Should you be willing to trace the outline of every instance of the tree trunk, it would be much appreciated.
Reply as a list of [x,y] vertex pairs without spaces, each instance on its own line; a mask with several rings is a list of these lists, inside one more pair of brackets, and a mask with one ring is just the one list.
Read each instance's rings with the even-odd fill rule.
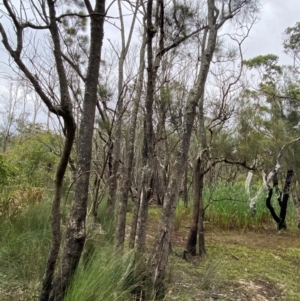
[[202,257],[206,254],[205,240],[204,229],[204,215],[205,213],[204,208],[203,195],[204,179],[204,175],[201,171],[200,179],[199,180],[200,184],[199,199],[199,210],[198,233],[198,242],[199,252],[199,256]]
[[[194,183],[194,198],[193,213],[192,222],[186,248],[188,253],[196,257],[197,237],[197,233],[199,236],[199,251],[200,256],[205,254],[204,227],[204,214],[203,199],[202,192],[203,194],[204,176],[204,166],[207,160],[203,158],[208,152],[207,148],[206,133],[205,125],[204,120],[204,97],[202,94],[199,104],[199,126],[200,148],[199,150],[200,154],[195,162],[193,179]],[[204,47],[204,43],[202,46]]]
[[183,188],[182,198],[185,206],[187,209],[188,205],[188,164],[187,162],[184,173]]
[[286,229],[286,224],[285,220],[287,207],[289,196],[291,181],[293,174],[293,170],[288,170],[287,172],[286,179],[283,191],[283,193],[279,191],[278,187],[277,172],[273,177],[273,186],[278,195],[277,199],[280,207],[280,213],[278,217],[277,215],[274,208],[271,203],[272,193],[273,195],[273,190],[270,186],[268,189],[268,194],[266,200],[266,205],[278,226],[278,230]]
[[[131,185],[131,180],[133,168],[134,151],[136,131],[137,118],[140,101],[142,93],[143,81],[145,65],[145,47],[146,39],[144,33],[143,40],[140,52],[140,59],[139,76],[138,74],[136,93],[133,104],[133,109],[131,117],[129,132],[127,154],[125,164],[123,179],[121,186],[119,205],[117,218],[116,237],[116,247],[119,248],[123,246],[125,238],[126,212],[127,205],[128,195]],[[139,200],[136,200],[135,204],[129,243],[131,249],[134,247],[134,243],[136,232],[137,217],[139,210]]]
[[158,232],[156,236],[153,249],[148,264],[152,275],[153,289],[153,294],[163,299],[164,293],[164,284],[165,272],[168,260],[170,240],[173,222],[180,185],[185,166],[187,162],[190,140],[198,103],[204,92],[204,88],[213,54],[216,46],[217,32],[218,27],[216,23],[216,18],[215,13],[218,14],[215,10],[214,0],[208,0],[208,20],[209,24],[207,44],[205,42],[206,47],[202,51],[200,71],[196,82],[188,97],[184,122],[183,126],[184,128],[173,171],[170,178],[170,182],[164,202],[162,218],[161,219]]
[[95,9],[88,7],[91,18],[91,41],[85,91],[84,101],[79,133],[79,142],[77,160],[77,172],[78,179],[75,184],[74,195],[69,221],[66,232],[65,244],[63,249],[60,272],[55,279],[53,289],[50,298],[51,301],[58,301],[62,300],[77,267],[80,259],[85,242],[86,236],[86,218],[90,168],[92,149],[92,141],[94,124],[95,110],[97,99],[97,92],[102,42],[104,34],[103,28],[105,9],[105,0],[97,0],[95,4]]
[[[195,162],[194,171],[194,179],[193,184],[194,188],[193,205],[193,212],[192,221],[188,238],[186,247],[186,251],[192,256],[196,256],[197,238],[198,228],[200,207],[199,204],[200,191],[202,193],[201,189],[200,188],[201,172],[200,168],[201,164],[201,160],[199,156]],[[203,176],[202,179],[203,181]]]
[[127,55],[135,23],[139,0],[136,1],[135,11],[132,22],[127,43],[125,41],[125,29],[123,20],[123,16],[121,2],[122,1],[118,0],[118,5],[120,22],[121,40],[122,47],[121,52],[119,57],[118,76],[118,98],[115,118],[116,124],[116,128],[115,133],[113,139],[114,140],[112,154],[112,171],[111,178],[109,182],[109,191],[107,207],[107,212],[113,219],[115,208],[116,199],[117,193],[117,174],[119,166],[120,159],[121,145],[121,141],[123,114],[124,107],[123,100],[125,96],[124,93],[124,72],[123,72],[125,60]]
[[206,252],[205,248],[204,225],[204,215],[203,196],[202,196],[204,184],[203,163],[202,158],[198,157],[195,164],[194,171],[194,192],[193,207],[193,211],[192,222],[188,238],[186,247],[186,251],[192,256],[196,256],[197,240],[197,233],[198,235],[199,256],[204,256]]
[[147,70],[147,85],[145,106],[146,108],[146,113],[144,121],[144,133],[142,153],[142,164],[141,187],[140,201],[137,225],[136,234],[136,247],[138,252],[142,252],[145,251],[146,239],[146,232],[148,212],[148,205],[149,197],[151,194],[151,182],[153,167],[152,165],[153,161],[153,123],[152,125],[153,111],[154,89],[156,78],[156,72],[153,65],[153,39],[156,33],[156,31],[152,23],[153,0],[148,0],[147,6],[146,25],[146,33],[147,39],[146,43],[147,53],[147,61],[148,65]]

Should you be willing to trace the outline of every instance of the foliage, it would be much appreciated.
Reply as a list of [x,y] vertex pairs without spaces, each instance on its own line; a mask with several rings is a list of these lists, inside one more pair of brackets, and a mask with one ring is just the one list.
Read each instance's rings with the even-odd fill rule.
[[9,184],[13,182],[13,178],[15,177],[17,173],[17,169],[10,163],[7,157],[2,154],[0,154],[0,187],[2,187]]
[[15,136],[7,147],[6,153],[0,154],[0,217],[11,217],[23,213],[28,209],[30,205],[39,203],[46,198],[46,188],[52,188],[55,169],[59,157],[55,153],[59,153],[60,136],[56,135],[49,131],[37,130],[34,132],[24,130],[23,132]]
[[294,60],[298,60],[298,64],[299,62],[300,42],[300,22],[298,22],[292,27],[288,27],[285,31],[284,33],[285,35],[284,43],[283,44],[285,52],[292,55],[294,58]]
[[277,65],[279,58],[279,57],[273,54],[268,54],[266,55],[260,55],[251,59],[247,60],[244,60],[244,64],[250,68],[253,68],[264,67],[267,72],[273,70],[279,73],[282,73],[282,71],[281,67]]
[[22,184],[27,183],[31,186],[40,187],[48,187],[50,183],[52,187],[52,180],[54,176],[55,167],[59,157],[55,153],[60,153],[60,137],[49,131],[40,131],[33,133],[25,133],[17,136],[12,142],[7,149],[7,153],[4,154],[17,171],[15,174],[14,183]]
[[20,185],[21,186],[11,186],[7,188],[2,189],[0,196],[0,217],[11,217],[16,216],[27,211],[30,206],[42,202],[45,198],[45,189],[37,187],[24,186]]

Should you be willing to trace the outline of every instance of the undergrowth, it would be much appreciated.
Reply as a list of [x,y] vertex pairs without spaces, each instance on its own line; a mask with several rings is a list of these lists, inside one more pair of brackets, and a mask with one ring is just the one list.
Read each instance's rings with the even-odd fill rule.
[[[236,281],[241,278],[245,281],[252,281],[256,277],[265,273],[264,281],[268,281],[276,285],[284,275],[280,272],[284,270],[291,275],[295,274],[294,265],[298,266],[298,261],[299,252],[295,249],[287,249],[283,258],[279,253],[264,251],[255,251],[232,246],[226,247],[208,242],[208,257],[192,265],[174,256],[170,256],[166,300],[173,300],[173,296],[178,296],[177,300],[189,300],[199,292],[202,297],[198,300],[206,300],[203,291],[211,298],[214,291],[226,290],[229,281]],[[51,240],[50,218],[51,202],[41,200],[37,202],[31,202],[17,214],[1,216],[0,221],[0,300],[31,301],[37,300],[44,271]],[[88,219],[88,235],[85,249],[78,269],[66,297],[66,301],[71,301],[133,300],[132,293],[142,285],[143,277],[139,277],[134,269],[134,257],[132,252],[125,251],[124,256],[113,249],[114,224],[106,215],[106,206],[105,198],[99,207],[99,221]],[[213,190],[206,189],[204,193],[204,204],[207,208],[205,214],[205,226],[227,230],[261,229],[266,224],[276,227],[272,220],[269,212],[265,206],[265,197],[264,193],[258,199],[255,217],[249,210],[249,201],[242,186],[222,184]],[[187,208],[179,201],[174,222],[174,228],[179,242],[185,239],[186,232],[191,220],[192,210],[192,201]],[[287,225],[291,229],[295,219],[293,204],[290,199],[287,214]],[[161,215],[161,207],[150,208],[149,218],[157,223]],[[285,280],[290,282],[285,286],[292,290],[291,296],[298,296],[296,281],[290,281],[290,276]],[[149,236],[155,236],[154,228],[149,227]],[[275,197],[272,204],[279,210]],[[278,255],[281,259],[276,261],[277,267],[273,264]],[[265,270],[272,265],[270,272]],[[63,223],[68,220],[64,216]]]
[[50,245],[50,238],[51,236],[49,215],[50,217],[50,203],[43,203],[32,205],[29,210],[11,218],[1,219],[0,234],[0,267],[1,265],[0,276],[1,300],[35,300],[38,287],[43,275],[46,260]]
[[65,301],[116,301],[131,300],[131,292],[135,287],[131,285],[127,285],[127,281],[133,269],[133,263],[134,257],[132,252],[129,252],[123,255],[117,254],[112,251],[111,247],[104,247],[99,246],[99,248],[93,252],[88,261],[84,260],[78,269],[71,285],[64,300]]
[[[222,183],[213,188],[206,187],[203,193],[205,213],[205,225],[211,228],[218,227],[216,228],[227,230],[235,230],[242,229],[257,230],[273,224],[275,228],[276,225],[272,218],[270,213],[266,206],[266,192],[259,195],[257,201],[255,215],[250,209],[249,202],[249,198],[246,193],[243,185],[239,184],[230,184]],[[190,220],[192,215],[192,198],[191,196],[187,209],[181,200],[178,203],[174,223],[174,230],[177,231],[182,227],[182,223],[186,225],[185,221]],[[288,204],[286,218],[287,227],[294,229],[298,221],[292,199],[290,197]],[[280,209],[275,196],[273,196],[272,203],[276,212],[279,213]],[[255,191],[251,194],[255,195]]]

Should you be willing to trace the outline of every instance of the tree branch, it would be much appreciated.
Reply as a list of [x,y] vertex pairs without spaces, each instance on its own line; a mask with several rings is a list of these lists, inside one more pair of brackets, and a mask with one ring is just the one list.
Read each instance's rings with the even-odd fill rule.
[[19,51],[14,51],[10,45],[5,31],[1,23],[0,24],[0,32],[2,36],[2,40],[3,44],[6,49],[10,54],[20,69],[22,71],[32,84],[34,86],[35,90],[41,98],[49,110],[51,112],[62,117],[64,114],[63,110],[59,107],[57,106],[53,106],[52,102],[44,92],[38,81],[34,75],[30,72],[23,62],[20,57],[20,53],[17,52]]

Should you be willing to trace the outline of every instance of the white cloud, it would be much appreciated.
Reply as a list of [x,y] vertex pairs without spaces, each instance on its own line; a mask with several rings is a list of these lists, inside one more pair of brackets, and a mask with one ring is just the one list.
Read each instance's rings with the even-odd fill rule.
[[300,22],[300,0],[266,0],[262,2],[262,9],[259,21],[254,25],[244,46],[245,54],[245,58],[249,58],[260,55],[271,53],[278,55],[280,58],[280,64],[287,64],[291,63],[291,59],[283,52],[283,33],[287,27],[291,27],[295,25],[296,22]]

